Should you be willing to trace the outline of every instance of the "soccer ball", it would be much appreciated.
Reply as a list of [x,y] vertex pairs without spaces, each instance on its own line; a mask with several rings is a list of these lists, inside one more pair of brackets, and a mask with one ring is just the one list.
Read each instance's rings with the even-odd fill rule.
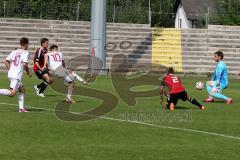
[[196,89],[201,90],[204,88],[204,84],[201,82],[197,82],[196,85]]

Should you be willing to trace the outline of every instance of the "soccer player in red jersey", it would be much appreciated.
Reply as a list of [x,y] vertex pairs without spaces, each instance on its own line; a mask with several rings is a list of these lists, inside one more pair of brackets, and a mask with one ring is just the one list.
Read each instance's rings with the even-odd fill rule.
[[37,95],[41,97],[46,97],[43,95],[43,91],[47,88],[48,84],[51,84],[53,80],[52,79],[49,75],[47,68],[44,67],[44,56],[47,52],[48,45],[49,41],[47,38],[42,38],[41,41],[41,48],[38,48],[35,53],[34,60],[34,64],[33,69],[35,73],[38,78],[43,80],[43,82],[41,84],[33,86],[36,92]]
[[167,100],[166,106],[163,107],[165,108],[169,108],[173,111],[179,99],[180,99],[183,101],[188,101],[197,106],[201,109],[203,110],[206,108],[200,104],[197,100],[189,96],[188,95],[184,87],[181,82],[180,78],[174,75],[174,71],[172,67],[168,69],[166,76],[164,76],[163,80],[160,87],[160,103],[162,106],[163,100],[164,88],[165,86],[168,87]]

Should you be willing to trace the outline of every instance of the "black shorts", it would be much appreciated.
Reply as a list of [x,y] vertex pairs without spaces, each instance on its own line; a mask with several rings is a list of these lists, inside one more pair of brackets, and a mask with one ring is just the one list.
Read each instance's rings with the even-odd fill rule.
[[167,95],[167,104],[170,105],[172,103],[174,103],[175,106],[180,98],[182,101],[186,101],[188,98],[187,92],[185,91],[183,91],[178,93],[172,94]]
[[46,74],[50,75],[49,74],[49,73],[47,69],[46,69],[42,71],[41,70],[37,70],[35,73],[36,75],[39,79],[43,79],[43,75]]

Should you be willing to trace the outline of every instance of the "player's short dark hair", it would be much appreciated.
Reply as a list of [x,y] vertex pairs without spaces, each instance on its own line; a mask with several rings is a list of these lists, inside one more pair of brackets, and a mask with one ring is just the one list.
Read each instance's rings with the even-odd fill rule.
[[27,45],[29,42],[28,38],[22,37],[20,40],[20,45],[23,46]]
[[224,56],[223,52],[219,51],[218,51],[214,53],[216,54],[214,55],[216,55],[222,58],[221,59],[225,58],[224,57]]
[[175,72],[173,68],[174,67],[169,67],[167,71],[167,74],[174,74]]
[[58,49],[58,46],[54,44],[50,46],[50,51],[54,49]]
[[41,47],[45,42],[49,41],[47,38],[43,38],[39,41],[41,41]]

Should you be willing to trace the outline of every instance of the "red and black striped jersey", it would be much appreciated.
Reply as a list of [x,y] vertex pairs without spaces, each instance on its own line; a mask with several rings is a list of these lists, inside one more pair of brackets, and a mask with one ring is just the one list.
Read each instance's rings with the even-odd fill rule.
[[38,48],[35,53],[34,58],[34,64],[33,69],[35,72],[39,70],[40,68],[37,67],[36,62],[38,62],[40,67],[43,67],[44,65],[44,56],[47,52],[47,49],[43,50],[45,49],[39,48]]

